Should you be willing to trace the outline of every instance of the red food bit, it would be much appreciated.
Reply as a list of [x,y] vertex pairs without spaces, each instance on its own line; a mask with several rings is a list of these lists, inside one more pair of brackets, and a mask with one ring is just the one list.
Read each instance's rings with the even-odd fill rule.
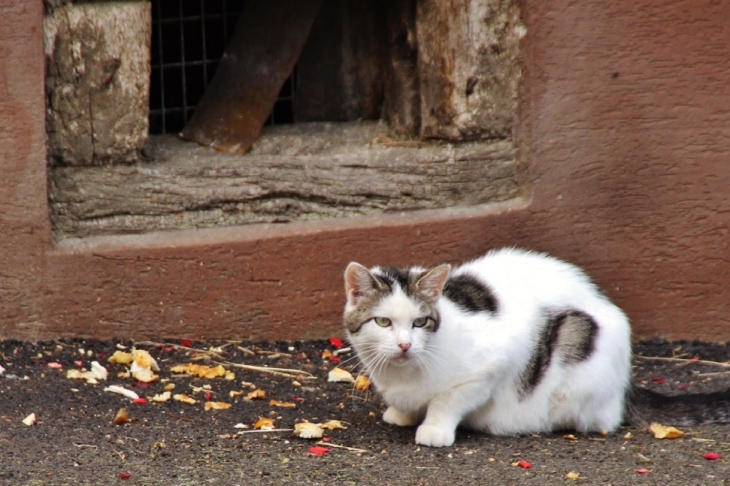
[[148,401],[144,398],[138,398],[132,400],[132,403],[137,404],[143,405],[148,403]]
[[133,387],[142,388],[144,389],[149,388],[151,387],[151,383],[144,382],[140,381],[137,381],[132,384]]
[[47,364],[48,367],[54,369],[62,369],[63,367],[64,366],[60,363],[56,362],[51,362]]
[[679,389],[684,391],[687,390],[687,386],[683,384],[681,385],[679,385]]
[[709,452],[704,454],[703,453],[703,458],[707,460],[712,461],[717,460],[721,458],[721,455],[717,453]]
[[652,470],[650,469],[643,468],[639,469],[636,469],[635,472],[639,474],[648,474],[652,472]]
[[532,468],[532,464],[530,462],[522,460],[520,460],[517,465],[522,468],[527,469],[528,469]]
[[173,352],[177,349],[173,346],[162,347],[161,350],[164,352]]
[[84,363],[82,362],[84,361],[78,360],[76,361],[74,361],[75,366],[80,367],[82,367]]
[[329,340],[330,345],[336,349],[341,349],[344,345],[343,341],[340,338],[332,337]]
[[131,473],[125,472],[119,474],[119,478],[123,480],[126,480],[131,478]]
[[664,378],[660,377],[655,377],[650,379],[652,380],[650,381],[660,384],[664,384],[666,380]]
[[292,396],[291,399],[292,402],[298,403],[302,403],[306,400],[304,398],[297,396]]
[[180,343],[181,346],[186,347],[192,347],[192,341],[188,339],[182,339]]
[[335,363],[339,363],[343,360],[339,357],[335,356],[331,356],[329,359],[330,362]]
[[322,442],[330,442],[332,440],[331,437],[324,437],[319,440]]
[[331,449],[329,448],[318,446],[314,446],[309,448],[309,454],[317,457],[321,457],[326,454],[331,452]]
[[206,400],[211,400],[212,396],[212,393],[208,391],[204,393]]

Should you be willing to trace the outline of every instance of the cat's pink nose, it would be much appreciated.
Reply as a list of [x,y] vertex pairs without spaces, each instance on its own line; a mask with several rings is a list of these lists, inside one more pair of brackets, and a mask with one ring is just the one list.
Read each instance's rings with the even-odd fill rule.
[[403,352],[404,353],[406,353],[410,348],[411,347],[411,343],[407,343],[399,343],[398,345]]

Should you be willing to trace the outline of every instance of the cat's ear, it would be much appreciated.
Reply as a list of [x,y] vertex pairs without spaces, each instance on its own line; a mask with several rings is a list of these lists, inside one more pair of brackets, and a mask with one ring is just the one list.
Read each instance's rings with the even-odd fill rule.
[[344,277],[348,305],[357,305],[358,298],[372,290],[378,289],[382,286],[367,268],[355,262],[352,262],[347,266]]
[[451,270],[451,266],[447,264],[443,264],[429,270],[420,277],[416,284],[417,289],[435,303],[441,296],[445,284]]

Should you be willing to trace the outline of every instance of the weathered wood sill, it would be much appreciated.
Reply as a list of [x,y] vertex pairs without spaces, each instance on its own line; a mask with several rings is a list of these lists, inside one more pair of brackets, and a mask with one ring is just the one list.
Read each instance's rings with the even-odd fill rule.
[[374,121],[344,123],[315,123],[270,127],[245,157],[225,154],[168,136],[151,137],[145,150],[151,161],[139,164],[86,167],[54,167],[51,176],[51,206],[58,238],[140,233],[163,230],[321,219],[326,218],[475,205],[506,200],[518,195],[516,150],[511,140],[450,143],[395,140],[389,137],[387,127]]

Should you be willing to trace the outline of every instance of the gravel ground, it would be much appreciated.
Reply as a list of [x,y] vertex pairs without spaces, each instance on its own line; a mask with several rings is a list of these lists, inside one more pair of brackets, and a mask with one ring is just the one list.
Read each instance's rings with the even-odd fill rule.
[[[716,425],[682,429],[685,437],[658,441],[646,428],[624,427],[609,435],[560,433],[512,437],[496,437],[460,430],[453,448],[431,449],[414,445],[414,429],[392,427],[380,421],[384,405],[372,391],[357,390],[352,383],[327,381],[328,372],[338,365],[326,356],[338,346],[327,341],[262,343],[165,341],[161,343],[79,340],[34,343],[0,340],[0,365],[6,369],[0,378],[0,484],[52,485],[119,484],[199,485],[204,484],[400,484],[428,485],[451,484],[668,484],[699,485],[730,484],[730,426]],[[720,363],[730,360],[730,346],[695,342],[667,343],[659,340],[635,345],[635,379],[641,384],[672,395],[730,388],[730,375],[705,375],[726,370]],[[129,366],[107,362],[114,351],[133,347],[150,352],[160,366],[159,379],[147,386],[126,375]],[[135,403],[129,398],[103,390],[110,385],[120,385],[150,399],[174,385],[171,395],[186,394],[198,402],[191,405],[176,401]],[[192,363],[215,366],[220,363],[236,377],[196,378],[170,372],[173,366]],[[298,438],[290,429],[300,422],[322,423],[338,419],[346,429],[325,430],[323,440]],[[66,378],[69,370],[89,369],[94,359],[108,369],[109,377],[97,384]],[[262,418],[273,418],[275,431],[255,430],[254,425]],[[342,353],[340,366],[357,376],[351,354]],[[126,408],[130,421],[119,426],[112,423],[120,408]],[[205,410],[205,402],[224,402],[232,405],[225,410]],[[263,399],[245,400],[254,389],[266,393]],[[272,367],[294,370],[280,374],[271,373]],[[704,458],[705,453],[719,453],[717,461]],[[35,414],[35,425],[22,423],[31,414]],[[669,360],[646,359],[638,356],[673,358]],[[265,371],[240,366],[266,366]],[[272,398],[291,408],[273,405]]]

